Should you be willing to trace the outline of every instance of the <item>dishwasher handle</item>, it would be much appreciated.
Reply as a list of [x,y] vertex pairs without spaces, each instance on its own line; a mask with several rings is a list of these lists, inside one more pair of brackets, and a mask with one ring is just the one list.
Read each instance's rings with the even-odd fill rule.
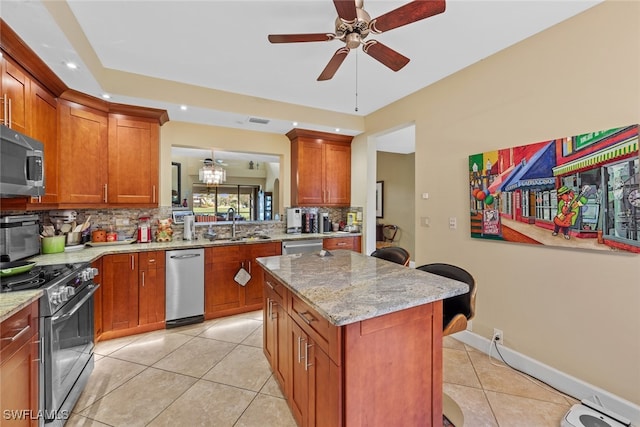
[[192,254],[175,255],[171,255],[170,258],[175,259],[187,259],[191,258],[200,257],[201,255],[202,254],[194,253]]

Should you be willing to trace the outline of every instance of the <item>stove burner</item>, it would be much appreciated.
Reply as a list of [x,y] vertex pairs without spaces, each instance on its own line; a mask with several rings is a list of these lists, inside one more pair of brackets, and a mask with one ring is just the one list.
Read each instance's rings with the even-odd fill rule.
[[46,285],[58,277],[74,270],[78,266],[71,264],[60,264],[58,265],[53,265],[37,266],[27,272],[17,275],[3,278],[1,282],[0,292],[6,292],[19,291],[31,289],[37,289]]

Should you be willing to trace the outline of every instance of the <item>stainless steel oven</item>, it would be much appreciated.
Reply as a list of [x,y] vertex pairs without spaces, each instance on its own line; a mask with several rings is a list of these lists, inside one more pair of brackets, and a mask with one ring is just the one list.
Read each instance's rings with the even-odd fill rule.
[[97,289],[93,282],[87,283],[77,276],[60,286],[59,290],[49,296],[63,304],[53,313],[42,313],[40,321],[43,363],[41,382],[45,423],[52,423],[62,425],[70,413],[84,387],[93,368],[94,328],[94,308],[93,295]]
[[3,279],[1,288],[2,292],[9,292],[30,289],[43,289],[43,295],[40,300],[40,357],[39,380],[40,387],[39,406],[39,425],[48,427],[63,426],[69,416],[93,369],[94,329],[94,294],[98,287],[94,284],[93,279],[98,272],[87,263],[36,266],[24,273]]

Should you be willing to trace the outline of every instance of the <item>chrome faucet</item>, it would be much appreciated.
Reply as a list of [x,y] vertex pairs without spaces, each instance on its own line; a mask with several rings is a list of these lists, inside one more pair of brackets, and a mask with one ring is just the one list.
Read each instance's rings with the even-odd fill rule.
[[228,211],[228,218],[227,218],[228,220],[230,215],[231,217],[233,222],[232,223],[232,236],[230,237],[235,238],[236,236],[236,224],[235,211],[233,208],[229,208]]

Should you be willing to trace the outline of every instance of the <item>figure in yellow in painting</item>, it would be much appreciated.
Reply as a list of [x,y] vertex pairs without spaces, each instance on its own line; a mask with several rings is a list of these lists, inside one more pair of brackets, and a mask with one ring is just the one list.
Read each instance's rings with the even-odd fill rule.
[[565,239],[570,240],[569,228],[575,224],[581,207],[588,201],[584,194],[590,188],[586,185],[582,192],[577,196],[575,196],[575,192],[566,186],[561,186],[557,192],[558,201],[557,208],[557,213],[553,220],[554,222],[554,227],[553,236],[556,236],[561,230]]

